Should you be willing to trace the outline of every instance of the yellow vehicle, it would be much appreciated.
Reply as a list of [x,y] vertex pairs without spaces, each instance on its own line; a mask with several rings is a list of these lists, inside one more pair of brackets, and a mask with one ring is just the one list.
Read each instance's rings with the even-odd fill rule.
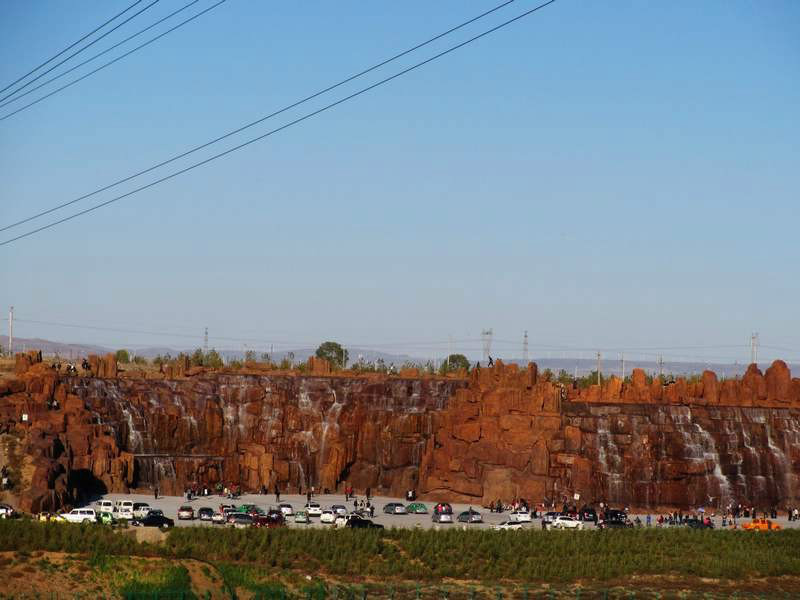
[[780,524],[775,523],[768,519],[761,518],[757,519],[754,519],[750,522],[742,525],[742,529],[753,531],[761,531],[780,530],[781,528]]

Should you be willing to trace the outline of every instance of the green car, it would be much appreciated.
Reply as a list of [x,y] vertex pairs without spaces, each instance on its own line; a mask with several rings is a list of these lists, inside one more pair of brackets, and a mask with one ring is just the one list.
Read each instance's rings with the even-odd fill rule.
[[112,513],[108,512],[99,512],[98,519],[100,523],[109,525],[113,525],[116,521]]
[[424,503],[415,502],[408,505],[406,509],[409,514],[428,514],[428,509]]

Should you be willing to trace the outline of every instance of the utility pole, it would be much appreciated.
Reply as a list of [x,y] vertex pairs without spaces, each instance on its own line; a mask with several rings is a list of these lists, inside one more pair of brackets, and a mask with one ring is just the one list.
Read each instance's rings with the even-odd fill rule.
[[483,360],[484,362],[488,361],[488,357],[490,356],[493,331],[491,328],[482,330],[481,334],[483,347]]
[[624,353],[625,352],[621,353],[621,378],[624,383],[625,377],[625,358]]
[[659,355],[658,361],[659,367],[659,378],[663,380],[663,356]]
[[759,334],[755,331],[751,336],[751,364],[757,364],[757,356],[759,340]]
[[448,346],[448,353],[446,361],[447,361],[447,369],[449,372],[450,368],[450,357],[452,354],[452,350],[453,340],[452,335],[453,334],[449,335]]
[[596,357],[597,355],[597,384],[600,385],[601,381],[601,354],[598,350]]
[[205,327],[204,334],[204,354],[208,354],[208,327]]
[[9,349],[9,354],[13,357],[13,326],[14,308],[15,307],[11,306],[9,312],[9,333],[8,337]]
[[574,371],[574,380],[576,380],[577,382],[578,376],[578,367],[577,363],[576,363]]
[[523,346],[523,360],[526,365],[529,361],[529,357],[528,338],[528,331],[526,330],[524,331]]

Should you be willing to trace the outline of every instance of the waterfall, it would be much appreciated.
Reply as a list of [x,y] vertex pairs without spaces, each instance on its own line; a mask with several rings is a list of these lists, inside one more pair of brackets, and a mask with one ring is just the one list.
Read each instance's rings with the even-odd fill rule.
[[606,480],[607,493],[609,502],[622,502],[623,498],[622,489],[624,485],[620,471],[622,463],[618,448],[614,441],[608,427],[608,417],[598,418],[597,432],[598,434],[598,447],[599,461]]

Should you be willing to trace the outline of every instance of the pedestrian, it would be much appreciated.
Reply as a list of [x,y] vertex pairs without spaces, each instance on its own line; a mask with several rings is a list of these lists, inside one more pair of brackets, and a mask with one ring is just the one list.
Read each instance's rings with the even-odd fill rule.
[[275,491],[276,503],[279,503],[280,501],[280,490],[278,485],[276,482],[275,487]]
[[648,528],[651,527],[651,516],[649,513],[646,517],[646,525]]
[[154,491],[154,499],[157,500],[158,500],[159,493],[159,489],[158,486],[155,486]]
[[358,510],[358,500],[355,500],[354,498],[353,504],[354,508],[354,512],[357,512]]

